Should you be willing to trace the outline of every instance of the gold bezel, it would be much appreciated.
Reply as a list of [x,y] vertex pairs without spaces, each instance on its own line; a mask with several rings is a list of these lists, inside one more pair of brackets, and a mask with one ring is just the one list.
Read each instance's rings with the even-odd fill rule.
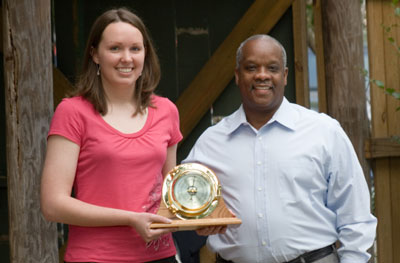
[[[164,180],[162,192],[162,197],[165,204],[168,209],[179,218],[184,219],[197,219],[205,217],[212,213],[217,206],[220,195],[221,188],[218,180],[214,172],[206,166],[195,163],[185,163],[187,164],[182,164],[175,167],[167,174]],[[208,185],[207,190],[208,195],[205,201],[197,207],[188,207],[182,204],[175,194],[175,188],[179,180],[183,180],[186,176],[199,176],[200,179]],[[186,189],[188,192],[192,190],[195,192],[191,194],[197,194],[197,189]]]

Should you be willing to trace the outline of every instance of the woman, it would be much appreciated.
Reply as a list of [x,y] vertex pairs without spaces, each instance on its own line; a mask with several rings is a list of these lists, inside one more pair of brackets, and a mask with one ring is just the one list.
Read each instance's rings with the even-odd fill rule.
[[65,258],[65,262],[176,262],[174,256],[176,252],[169,229],[149,229],[150,224],[154,222],[169,223],[169,219],[155,214],[160,203],[163,176],[176,165],[176,156],[177,144],[182,138],[179,128],[179,117],[175,105],[167,99],[152,94],[160,79],[159,62],[146,29],[140,18],[126,9],[114,9],[106,12],[99,17],[92,26],[84,56],[83,72],[77,84],[77,90],[73,97],[65,99],[58,105],[50,127],[46,156],[41,185],[41,208],[47,220],[69,224],[69,235]]

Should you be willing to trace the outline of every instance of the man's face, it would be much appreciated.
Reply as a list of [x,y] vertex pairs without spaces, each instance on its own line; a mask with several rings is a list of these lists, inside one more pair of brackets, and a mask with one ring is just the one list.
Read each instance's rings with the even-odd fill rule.
[[284,93],[284,89],[287,83],[287,68],[284,68],[281,48],[271,40],[261,38],[248,41],[242,48],[242,56],[239,68],[235,70],[235,79],[241,94],[243,106],[246,114],[265,114],[270,117],[274,114],[279,107],[283,99]]

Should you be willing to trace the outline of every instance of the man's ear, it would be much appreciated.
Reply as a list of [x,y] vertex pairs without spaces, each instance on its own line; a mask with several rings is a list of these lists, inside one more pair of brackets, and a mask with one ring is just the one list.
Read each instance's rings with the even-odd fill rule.
[[239,78],[238,74],[239,76],[239,72],[238,71],[240,70],[236,69],[235,68],[234,74],[235,72],[235,82],[237,86],[238,84]]
[[286,87],[287,84],[287,79],[288,73],[288,69],[286,66],[284,74],[284,83]]
[[91,55],[93,60],[96,64],[99,64],[99,60],[98,56],[97,51],[94,47],[91,47],[90,52]]

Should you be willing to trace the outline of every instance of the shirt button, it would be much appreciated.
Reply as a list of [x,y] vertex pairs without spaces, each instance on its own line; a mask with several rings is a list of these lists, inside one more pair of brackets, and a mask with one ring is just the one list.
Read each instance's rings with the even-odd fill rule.
[[262,137],[257,138],[261,141],[262,139]]
[[257,165],[261,165],[262,164],[260,160],[259,162],[258,160]]
[[259,186],[258,191],[262,191],[262,187],[260,187]]
[[264,217],[263,216],[262,213],[259,213],[258,216],[260,218]]
[[266,246],[267,243],[264,241],[262,241],[262,245],[265,246]]

